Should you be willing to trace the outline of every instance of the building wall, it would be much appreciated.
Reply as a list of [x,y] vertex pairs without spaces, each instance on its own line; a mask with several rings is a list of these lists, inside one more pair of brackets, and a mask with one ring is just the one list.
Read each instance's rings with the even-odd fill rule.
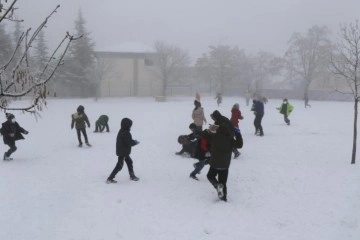
[[103,61],[104,74],[100,83],[100,97],[115,97],[138,96],[155,96],[159,94],[161,87],[160,82],[154,73],[154,67],[145,65],[146,54],[130,53],[97,53],[97,57]]

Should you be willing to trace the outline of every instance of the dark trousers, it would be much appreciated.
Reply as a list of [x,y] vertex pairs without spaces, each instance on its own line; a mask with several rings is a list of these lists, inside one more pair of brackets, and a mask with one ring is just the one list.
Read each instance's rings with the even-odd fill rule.
[[284,120],[286,124],[290,124],[290,121],[287,114],[285,112],[284,116]]
[[15,144],[15,142],[13,143],[7,143],[7,145],[11,148],[5,153],[6,157],[10,157],[11,154],[17,150],[17,148]]
[[103,132],[103,131],[106,127],[106,131],[109,132],[109,127],[107,123],[104,125],[102,125],[98,123],[94,124],[96,125],[96,127],[95,131],[98,132],[98,131]]
[[[225,201],[227,197],[227,187],[226,185],[228,177],[228,169],[217,169],[210,167],[208,173],[207,172],[207,177],[210,182],[216,189],[219,183],[223,184],[224,188],[223,187],[224,197]],[[216,178],[217,176],[217,180]]]
[[263,116],[265,115],[263,114],[257,114],[255,117],[254,121],[254,125],[256,130],[256,134],[258,131],[262,136],[263,134],[263,129],[261,124]]
[[108,178],[109,179],[114,179],[117,173],[123,168],[124,162],[125,161],[127,165],[129,173],[130,176],[134,176],[133,163],[132,158],[131,160],[130,156],[119,156],[118,159],[118,161],[115,167]]
[[86,132],[86,128],[82,128],[80,129],[76,129],[77,131],[77,135],[79,143],[80,144],[82,144],[81,136],[81,132],[83,134],[85,141],[85,143],[88,143],[87,133]]
[[209,163],[209,159],[204,159],[206,160],[199,160],[199,162],[197,163],[195,163],[195,167],[194,171],[191,172],[191,175],[195,175],[200,173],[204,166]]

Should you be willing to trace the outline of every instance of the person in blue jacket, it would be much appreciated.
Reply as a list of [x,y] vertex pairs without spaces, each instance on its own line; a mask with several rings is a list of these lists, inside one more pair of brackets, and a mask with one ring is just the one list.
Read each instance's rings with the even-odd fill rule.
[[255,116],[254,122],[255,130],[255,135],[260,136],[264,136],[264,133],[262,125],[262,121],[264,114],[264,102],[260,100],[256,99],[253,99],[253,104],[251,108],[251,111],[253,111]]

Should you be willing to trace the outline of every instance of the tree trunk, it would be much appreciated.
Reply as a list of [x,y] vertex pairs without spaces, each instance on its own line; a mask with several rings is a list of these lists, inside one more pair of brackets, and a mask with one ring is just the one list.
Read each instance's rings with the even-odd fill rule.
[[309,94],[308,96],[309,88],[310,84],[309,81],[306,81],[304,91],[304,102],[305,108],[307,107],[309,99]]
[[357,124],[358,106],[358,100],[359,99],[355,98],[354,111],[354,118],[353,135],[353,142],[352,155],[351,164],[355,164],[356,158],[356,152],[357,134]]
[[163,91],[163,95],[166,99],[166,95],[167,83],[167,77],[164,77],[163,80],[163,86],[162,93]]

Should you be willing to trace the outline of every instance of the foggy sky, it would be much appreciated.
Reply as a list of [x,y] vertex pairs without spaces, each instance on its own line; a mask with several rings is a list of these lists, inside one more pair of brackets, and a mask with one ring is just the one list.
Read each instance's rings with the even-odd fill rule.
[[161,40],[178,46],[188,51],[191,57],[195,59],[208,50],[208,46],[220,44],[235,45],[249,53],[255,53],[261,50],[268,51],[282,56],[287,48],[287,42],[293,32],[304,32],[314,25],[327,25],[336,36],[340,23],[354,22],[360,15],[360,0],[222,0],[87,0],[19,0],[17,5],[20,9],[18,13],[25,21],[25,26],[37,26],[45,16],[60,3],[61,7],[56,15],[50,21],[46,30],[46,37],[53,46],[55,40],[60,40],[66,31],[74,32],[74,22],[80,8],[87,22],[86,28],[91,32],[91,36],[96,43],[97,47],[104,47],[126,42],[136,42],[152,46],[155,40]]

